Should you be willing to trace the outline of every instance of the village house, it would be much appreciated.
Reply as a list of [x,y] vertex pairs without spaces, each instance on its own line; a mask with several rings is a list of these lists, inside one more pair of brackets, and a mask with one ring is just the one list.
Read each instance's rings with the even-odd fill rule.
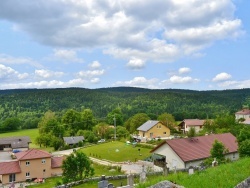
[[201,162],[210,157],[210,151],[215,140],[223,143],[225,147],[228,151],[225,155],[225,157],[231,160],[236,160],[239,158],[238,151],[238,147],[236,137],[229,133],[225,133],[223,134],[213,134],[209,135],[190,138],[186,138],[167,140],[160,144],[152,150],[153,156],[156,155],[160,158],[164,160],[167,165],[168,169],[186,169],[192,166],[199,166]]
[[39,180],[39,181],[52,176],[61,175],[62,173],[62,169],[61,167],[63,159],[64,159],[63,156],[57,157],[52,156],[51,154],[45,151],[40,150],[36,149],[30,149],[28,150],[19,152],[14,154],[15,156],[13,160],[11,160],[4,162],[0,162],[0,182],[3,184],[7,184],[13,182],[17,182],[34,181],[35,179]]
[[26,136],[21,136],[17,137],[12,137],[0,138],[0,151],[6,151],[19,150],[21,151],[29,149],[29,145],[31,142],[30,137]]
[[78,145],[78,143],[84,141],[84,137],[82,136],[74,136],[70,137],[63,137],[64,143],[67,145],[71,146],[71,147],[75,145]]
[[243,109],[235,113],[235,119],[238,120],[242,118],[245,119],[249,119],[250,117],[250,110],[246,108]]
[[196,133],[197,133],[201,130],[202,130],[204,125],[203,125],[205,121],[206,120],[194,119],[184,119],[178,126],[180,131],[184,132],[182,133],[186,133],[192,128],[194,128]]
[[169,137],[170,135],[170,129],[161,122],[159,121],[154,120],[150,120],[144,123],[144,124],[137,128],[138,134],[138,138],[142,139],[140,140],[143,141],[150,140],[156,138]]

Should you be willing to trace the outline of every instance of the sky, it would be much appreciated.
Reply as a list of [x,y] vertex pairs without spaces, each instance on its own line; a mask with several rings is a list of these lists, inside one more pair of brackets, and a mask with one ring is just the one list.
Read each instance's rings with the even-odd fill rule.
[[250,88],[250,35],[249,0],[129,0],[51,0],[47,1],[41,0],[0,0],[0,89],[35,88],[63,88],[74,87],[95,89],[96,88],[128,86],[155,89],[220,90]]

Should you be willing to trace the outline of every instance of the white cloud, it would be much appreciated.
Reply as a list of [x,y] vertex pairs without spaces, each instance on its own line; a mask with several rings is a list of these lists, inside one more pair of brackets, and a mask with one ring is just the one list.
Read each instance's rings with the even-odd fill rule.
[[5,82],[9,82],[19,80],[21,80],[26,78],[30,75],[27,73],[22,73],[24,74],[17,72],[19,71],[16,71],[10,67],[8,67],[4,65],[0,64],[0,83],[1,83],[0,85],[4,83]]
[[86,81],[82,79],[74,79],[66,82],[60,81],[59,80],[43,81],[24,82],[16,83],[8,83],[0,84],[0,88],[3,89],[7,89],[24,88],[58,88],[75,87],[79,87],[84,85],[85,83],[86,85]]
[[39,70],[35,70],[35,76],[46,79],[49,78],[56,77],[60,77],[64,75],[64,73],[62,72],[55,72],[48,70],[41,69]]
[[95,70],[81,71],[77,73],[77,76],[80,77],[90,78],[91,77],[100,76],[104,74],[105,73],[104,69],[100,70]]
[[185,74],[191,72],[191,69],[186,67],[183,67],[178,70],[179,74]]
[[[235,7],[232,0],[219,0],[202,1],[198,0],[188,1],[178,1],[170,0],[166,1],[158,0],[151,1],[139,0],[122,0],[118,1],[102,0],[103,1],[95,0],[90,1],[78,0],[74,0],[66,1],[62,0],[46,1],[42,0],[30,1],[26,0],[20,1],[9,0],[1,2],[0,11],[0,19],[6,20],[14,24],[16,28],[27,33],[35,40],[43,44],[60,48],[70,48],[70,47],[90,49],[97,48],[103,50],[103,53],[110,54],[115,57],[126,59],[136,58],[144,60],[151,60],[155,62],[171,62],[183,56],[199,54],[199,51],[216,41],[238,37],[242,33],[241,28],[242,25],[241,20],[234,18]],[[77,62],[82,60],[76,57],[75,51],[65,50],[55,50],[55,56],[70,62]]]
[[90,80],[91,83],[96,84],[100,82],[100,78],[94,78]]
[[93,61],[90,65],[89,63],[89,67],[92,69],[98,69],[102,66],[101,65],[98,61]]
[[3,64],[8,65],[6,64],[11,65],[18,65],[27,64],[34,67],[41,68],[42,66],[42,65],[33,60],[29,58],[19,57],[14,57],[4,54],[0,54],[0,63]]
[[59,49],[55,49],[54,52],[54,57],[58,60],[60,60],[64,62],[83,62],[83,60],[77,57],[77,55],[76,51],[72,50]]
[[133,70],[138,70],[144,68],[145,64],[145,61],[144,61],[140,59],[134,59],[136,58],[132,59],[127,63],[127,67],[128,67]]
[[201,80],[194,78],[188,76],[186,77],[175,76],[177,75],[170,77],[169,81],[172,83],[177,84],[178,84],[193,83],[198,82]]
[[154,88],[158,87],[156,86],[158,79],[155,78],[151,79],[147,79],[144,77],[136,77],[131,80],[127,81],[119,81],[114,84],[116,86],[124,86],[139,87],[146,88],[144,87],[149,88]]
[[218,74],[211,80],[214,82],[220,82],[225,81],[231,79],[232,76],[229,74],[224,72],[219,74]]

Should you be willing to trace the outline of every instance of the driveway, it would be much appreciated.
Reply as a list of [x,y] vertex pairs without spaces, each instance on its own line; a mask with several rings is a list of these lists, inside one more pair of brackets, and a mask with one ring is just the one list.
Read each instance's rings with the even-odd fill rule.
[[0,154],[0,162],[13,161],[13,159],[11,157],[11,152],[1,151]]

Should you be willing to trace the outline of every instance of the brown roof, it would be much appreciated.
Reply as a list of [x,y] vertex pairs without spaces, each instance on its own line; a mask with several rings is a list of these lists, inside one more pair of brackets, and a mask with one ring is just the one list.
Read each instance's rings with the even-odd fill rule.
[[29,143],[31,143],[30,137],[28,136],[22,136],[18,137],[12,137],[0,138],[0,141],[1,145],[10,144],[13,149],[18,148],[27,148],[29,147]]
[[248,109],[244,109],[235,113],[238,115],[250,115],[250,110]]
[[206,158],[210,157],[210,151],[215,140],[217,140],[223,143],[226,149],[227,148],[230,154],[231,153],[237,152],[238,148],[238,146],[236,138],[230,133],[226,133],[222,134],[211,134],[211,135],[188,138],[179,139],[167,140],[159,145],[150,152],[153,152],[160,147],[166,144],[168,144],[173,150],[184,162],[197,160]]
[[35,149],[31,149],[29,150],[20,152],[15,154],[18,160],[26,160],[35,159],[46,158],[50,158],[52,155],[49,153],[45,151]]
[[185,119],[183,120],[187,126],[199,126],[204,124],[205,120],[195,119]]
[[0,175],[9,174],[16,173],[20,173],[21,171],[19,164],[19,162],[17,161],[13,161],[9,162],[0,162]]
[[57,168],[62,166],[62,161],[63,163],[64,157],[62,156],[58,157],[52,157],[51,160],[51,168]]

